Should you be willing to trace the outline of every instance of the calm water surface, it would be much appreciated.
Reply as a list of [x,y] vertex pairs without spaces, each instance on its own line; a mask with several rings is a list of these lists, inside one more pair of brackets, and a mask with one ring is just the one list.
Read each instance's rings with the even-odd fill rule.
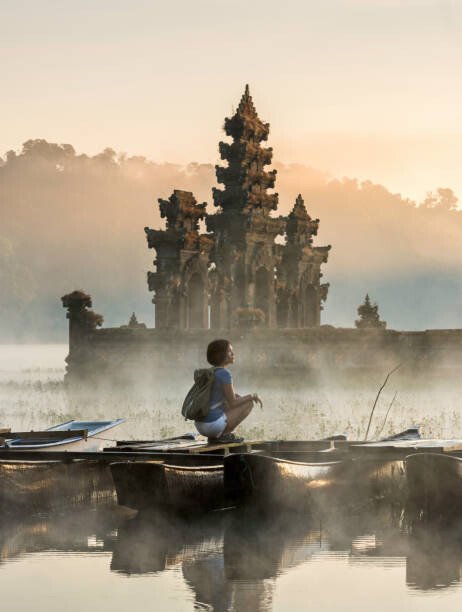
[[310,518],[292,515],[259,517],[239,512],[216,513],[204,518],[182,520],[163,516],[129,517],[116,507],[105,505],[90,509],[76,508],[65,513],[3,522],[0,533],[0,584],[2,599],[8,610],[121,610],[144,608],[166,611],[207,610],[223,611],[272,610],[460,610],[462,605],[460,583],[462,563],[462,543],[453,535],[424,531],[411,535],[403,531],[399,518],[385,509],[370,509],[357,515]]

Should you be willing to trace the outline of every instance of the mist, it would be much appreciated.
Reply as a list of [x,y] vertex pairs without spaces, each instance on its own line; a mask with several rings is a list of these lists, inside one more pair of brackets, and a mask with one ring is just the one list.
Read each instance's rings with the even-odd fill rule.
[[[208,201],[208,212],[213,212],[211,187],[216,184],[213,164],[193,162],[185,166],[172,163],[155,163],[143,157],[128,156],[108,148],[98,155],[77,154],[72,145],[50,143],[44,140],[28,140],[19,153],[7,152],[0,164],[0,276],[2,280],[0,341],[63,341],[67,334],[67,326],[59,297],[76,288],[82,288],[91,293],[96,311],[104,315],[106,327],[125,324],[133,310],[149,327],[154,325],[154,311],[146,281],[146,272],[153,269],[154,252],[147,248],[143,227],[163,227],[156,199],[168,197],[174,188],[192,191],[199,202]],[[323,282],[330,282],[330,289],[321,323],[349,327],[354,325],[356,310],[367,291],[379,304],[381,317],[394,329],[450,328],[462,326],[462,312],[460,308],[462,260],[460,241],[462,234],[462,212],[457,207],[457,197],[448,186],[436,186],[423,202],[415,202],[369,181],[331,176],[326,172],[303,165],[275,162],[278,172],[276,188],[280,196],[278,214],[288,214],[300,192],[311,216],[320,219],[319,235],[315,239],[315,245],[333,244],[329,261],[323,268]]]

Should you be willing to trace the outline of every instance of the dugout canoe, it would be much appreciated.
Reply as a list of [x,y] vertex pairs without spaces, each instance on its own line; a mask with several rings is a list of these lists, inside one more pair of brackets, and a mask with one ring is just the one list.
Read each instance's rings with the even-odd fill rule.
[[462,517],[462,459],[456,456],[440,453],[425,453],[410,454],[404,461],[408,491],[408,514],[417,519],[432,522],[452,522]]
[[69,461],[51,460],[28,460],[2,459],[0,463],[0,515],[27,513],[29,515],[56,510],[73,505],[114,498],[115,492],[113,483],[108,466],[104,462],[89,460],[73,460]]
[[353,506],[369,501],[387,498],[391,503],[402,504],[405,493],[405,485],[403,461],[398,459],[354,459],[347,453],[319,453],[315,461],[311,452],[307,460],[303,460],[302,453],[297,453],[297,461],[287,457],[289,453],[279,453],[279,456],[252,454],[231,455],[224,458],[224,476],[225,498],[229,505],[256,505],[262,509],[271,511],[275,508],[283,508],[303,512],[308,512],[330,508],[334,504],[347,504]]
[[327,503],[328,494],[335,490],[337,491],[345,484],[345,460],[317,461],[304,462],[279,457],[247,453],[227,456],[224,461],[224,478],[225,496],[229,504],[240,506],[252,504],[268,509],[284,507],[302,510]]
[[[182,445],[183,454],[176,454],[170,451],[171,457],[166,458],[165,445],[156,446],[150,445],[151,459],[131,461],[119,461],[112,463],[110,467],[116,490],[119,504],[145,513],[156,509],[171,510],[181,513],[185,510],[198,513],[229,506],[230,502],[225,494],[224,477],[224,458],[228,455],[243,456],[239,451],[242,445],[236,444],[206,445],[204,449],[212,449],[210,453],[199,451],[195,441],[190,447]],[[269,453],[273,456],[282,453],[291,457],[309,459],[316,461],[326,460],[326,452],[330,458],[343,456],[345,451],[334,447],[339,442],[312,441],[299,444],[290,442],[248,442],[244,444],[250,448],[256,448],[249,454]],[[162,458],[157,459],[152,456],[152,451],[158,451],[160,447],[164,452]],[[274,447],[292,449],[283,451],[273,451]],[[195,451],[188,455],[183,453],[190,448]],[[322,449],[320,450],[296,450],[300,448]],[[143,442],[143,452],[147,451]]]
[[171,460],[157,460],[122,462],[114,462],[110,466],[119,504],[137,510],[142,513],[154,510],[172,510],[180,513],[186,510],[193,512],[200,512],[223,507],[224,502],[223,467],[223,457],[209,456],[194,456],[184,459],[181,465],[178,457],[172,456]]
[[[277,452],[245,453],[231,455],[224,458],[224,475],[225,497],[229,505],[256,505],[268,510],[284,507],[292,510],[306,512],[330,507],[332,503],[356,505],[372,500],[387,498],[393,504],[402,504],[405,496],[405,483],[403,458],[388,456],[381,457],[378,451],[375,456],[360,455],[356,458],[351,448],[365,448],[370,444],[344,441],[333,442],[331,447],[315,451],[304,450],[303,442],[299,442],[299,450],[281,445]],[[386,444],[419,439],[420,435],[418,428],[413,427],[381,441]]]
[[[120,504],[144,513],[155,509],[200,512],[247,503],[250,497],[260,500],[269,500],[270,505],[284,505],[295,508],[310,507],[315,503],[324,503],[326,495],[351,485],[351,465],[348,465],[349,445],[344,436],[336,436],[332,439],[309,441],[285,441],[251,442],[211,445],[204,441],[181,439],[161,441],[122,443],[118,449],[149,453],[152,457],[133,461],[118,461],[111,464],[111,471]],[[383,462],[368,462],[368,483],[382,479]],[[157,459],[151,454],[161,450],[164,457]],[[175,454],[174,450],[179,442],[183,455]]]

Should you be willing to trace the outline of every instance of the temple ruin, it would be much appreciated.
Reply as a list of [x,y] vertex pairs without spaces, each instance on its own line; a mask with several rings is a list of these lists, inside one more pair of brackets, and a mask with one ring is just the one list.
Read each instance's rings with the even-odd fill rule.
[[290,385],[326,385],[327,375],[331,384],[376,384],[399,363],[401,368],[395,378],[416,386],[459,382],[462,356],[462,330],[399,331],[388,329],[368,295],[358,309],[358,318],[353,328],[338,328],[320,323],[322,307],[330,286],[321,282],[321,266],[328,261],[330,246],[313,246],[313,237],[317,235],[320,220],[311,218],[300,194],[288,216],[277,216],[278,194],[273,191],[277,170],[265,170],[272,162],[272,149],[261,145],[269,136],[269,125],[260,121],[247,86],[236,112],[224,121],[224,129],[231,142],[220,142],[219,151],[226,164],[216,167],[217,182],[223,187],[213,189],[214,212],[207,211],[207,203],[198,203],[191,192],[175,190],[167,200],[159,199],[160,215],[167,222],[164,229],[145,228],[148,246],[156,251],[155,270],[148,272],[148,287],[154,292],[155,328],[148,328],[132,314],[128,324],[113,328],[102,328],[103,317],[92,311],[92,297],[80,289],[61,298],[69,321],[69,347],[66,382],[77,387],[82,383],[93,391],[98,387],[125,388],[142,383],[156,392],[170,380],[173,386],[190,380],[192,368],[205,363],[205,346],[218,336],[229,338],[240,357],[234,369],[243,385],[268,384],[272,379]]
[[[313,236],[317,235],[319,220],[310,218],[300,194],[288,216],[274,216],[278,206],[278,194],[267,192],[275,187],[276,170],[265,170],[271,163],[273,150],[261,144],[268,139],[270,125],[259,118],[247,85],[234,116],[225,119],[224,131],[233,141],[219,143],[220,154],[226,165],[216,167],[216,179],[223,189],[213,188],[213,202],[217,212],[208,214],[205,203],[198,203],[191,192],[175,190],[168,200],[158,199],[161,217],[166,219],[166,228],[162,230],[145,228],[149,248],[156,250],[156,272],[148,272],[148,285],[154,296],[156,328],[199,329],[227,329],[237,327],[302,328],[319,326],[322,307],[328,292],[328,283],[321,284],[321,265],[327,262],[330,246],[313,246]],[[200,233],[200,221],[204,221],[208,233]],[[284,238],[277,242],[278,235]]]

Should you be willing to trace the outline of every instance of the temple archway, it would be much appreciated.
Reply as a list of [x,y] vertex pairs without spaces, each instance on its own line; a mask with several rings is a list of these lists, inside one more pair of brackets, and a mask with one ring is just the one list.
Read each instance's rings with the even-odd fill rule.
[[243,267],[240,265],[235,269],[234,276],[234,285],[233,289],[234,293],[234,300],[237,308],[245,307],[246,303],[245,294],[246,281]]
[[280,291],[278,295],[277,306],[277,326],[281,328],[285,328],[288,326],[289,304],[289,299],[287,293],[284,291]]
[[205,328],[204,314],[206,306],[205,301],[204,283],[201,274],[195,273],[191,275],[188,285],[188,301],[187,324],[188,328]]
[[266,268],[260,267],[257,271],[255,277],[255,307],[263,311],[265,318],[264,324],[268,324],[270,288],[271,275]]
[[288,301],[288,328],[296,328],[300,327],[299,316],[299,301],[296,295],[292,295]]
[[303,327],[313,327],[319,325],[318,317],[319,303],[317,291],[313,285],[307,285],[304,290],[303,295]]

